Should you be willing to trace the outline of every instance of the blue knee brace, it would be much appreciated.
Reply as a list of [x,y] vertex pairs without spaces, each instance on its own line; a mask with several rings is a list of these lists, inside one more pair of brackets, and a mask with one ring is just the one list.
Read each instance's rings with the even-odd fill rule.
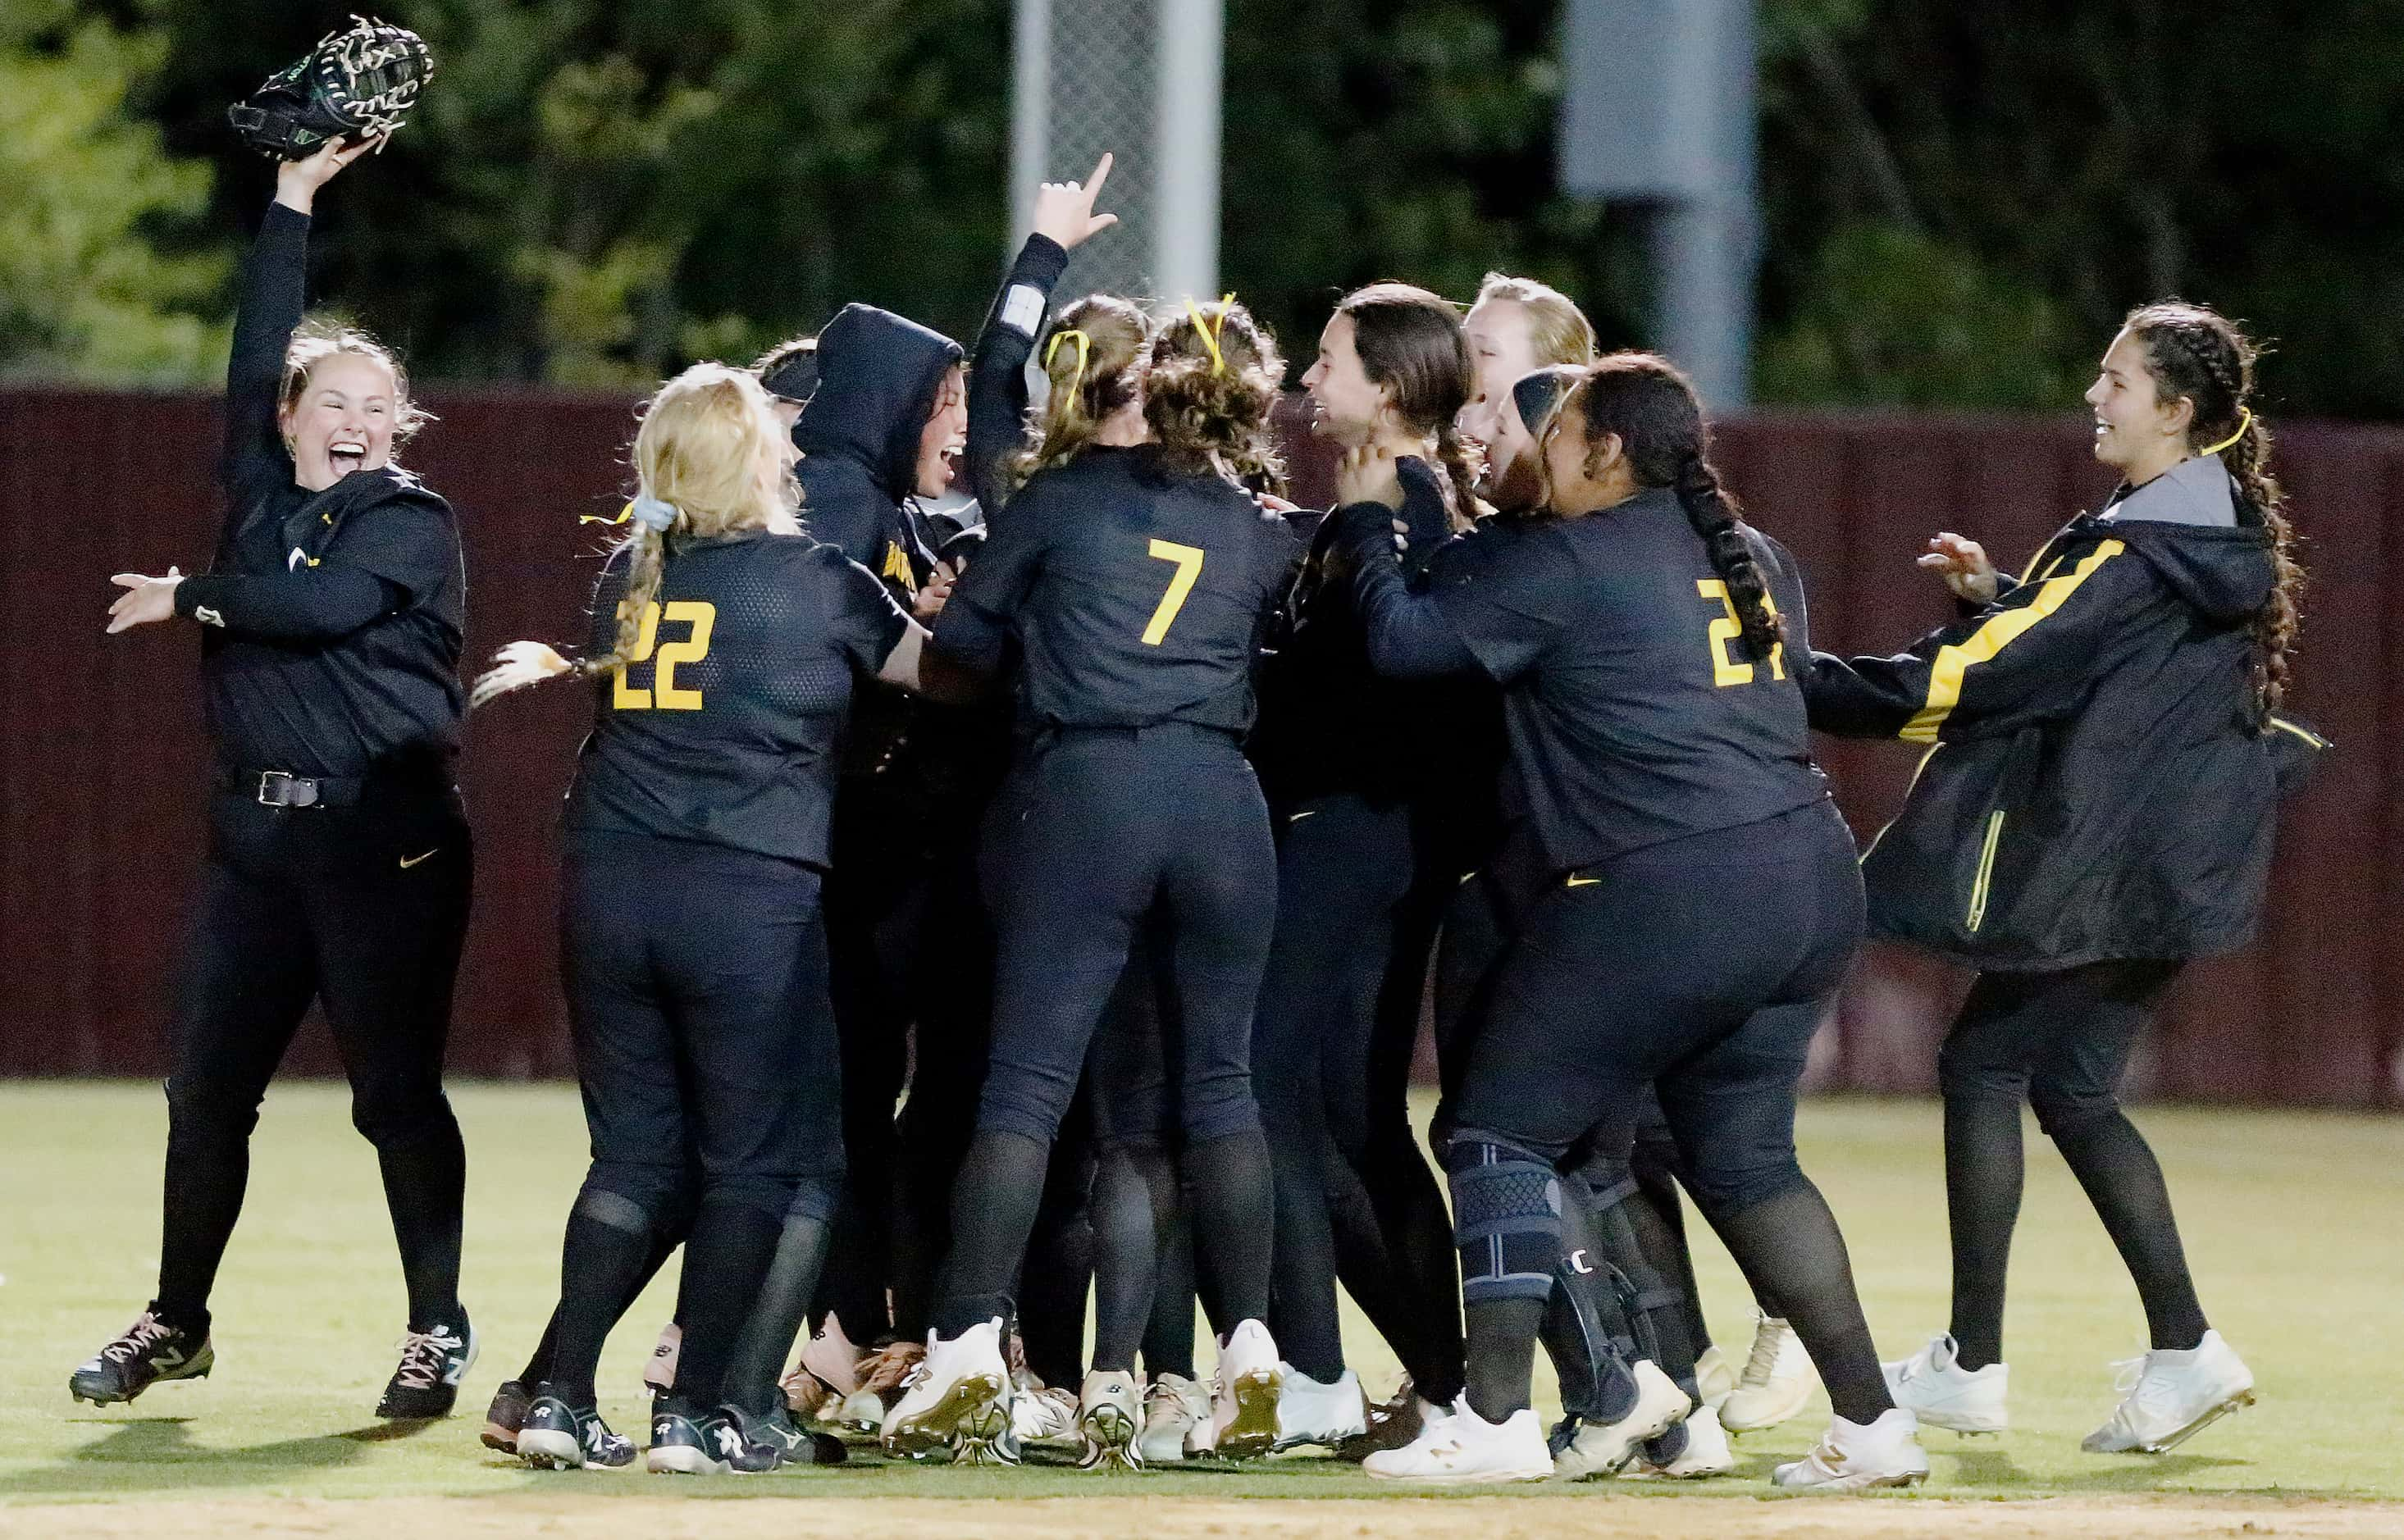
[[1553,1166],[1523,1149],[1465,1131],[1454,1133],[1447,1154],[1447,1171],[1453,1201],[1465,1305],[1508,1299],[1546,1299],[1552,1288],[1561,1239],[1561,1188]]

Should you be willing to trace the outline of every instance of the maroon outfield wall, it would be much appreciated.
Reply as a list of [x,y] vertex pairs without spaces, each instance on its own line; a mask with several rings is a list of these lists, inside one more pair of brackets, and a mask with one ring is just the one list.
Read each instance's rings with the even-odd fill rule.
[[[216,409],[206,397],[0,390],[1,613],[8,620],[11,662],[0,719],[0,1075],[159,1074],[164,1005],[200,846],[202,741],[190,627],[103,637],[109,573],[205,562],[218,512],[211,483]],[[2390,581],[2404,582],[2404,430],[2299,423],[2283,433],[2279,457],[2315,572],[2294,706],[2339,742],[2331,763],[2286,812],[2265,940],[2243,954],[2194,968],[2133,1073],[2140,1090],[2199,1100],[2395,1106],[2404,1020],[2404,630],[2388,622]],[[1845,651],[1894,647],[1946,616],[1942,591],[1910,564],[1928,532],[1957,528],[2014,563],[2105,484],[2076,424],[1992,420],[1771,416],[1729,425],[1720,451],[1732,482],[1764,525],[1796,550],[1810,582],[1814,641]],[[615,510],[632,416],[626,399],[489,392],[434,395],[439,418],[408,457],[460,510],[468,539],[470,656],[519,635],[574,636],[600,539],[576,517]],[[460,988],[452,1064],[462,1073],[511,1076],[566,1074],[569,1066],[554,974],[555,812],[585,709],[574,690],[523,697],[473,720],[462,771],[478,836],[476,914]],[[1935,1039],[1964,981],[1923,959],[1874,948],[1822,1048],[1821,1082],[1879,1091],[1931,1086]],[[1907,745],[1821,743],[1847,814],[1865,836],[1894,811],[1916,757]],[[323,1032],[308,1028],[291,1062],[298,1072],[337,1069]],[[1324,495],[1324,460],[1307,456],[1303,493]]]

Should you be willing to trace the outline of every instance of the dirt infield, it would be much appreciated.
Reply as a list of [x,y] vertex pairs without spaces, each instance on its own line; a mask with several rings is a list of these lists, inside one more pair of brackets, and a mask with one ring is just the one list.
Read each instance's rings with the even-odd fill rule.
[[795,1494],[792,1508],[729,1515],[720,1501],[749,1501],[752,1494],[723,1486],[685,1496],[598,1497],[566,1493],[494,1498],[399,1498],[348,1501],[259,1498],[0,1507],[0,1536],[72,1534],[102,1540],[178,1540],[182,1537],[437,1534],[447,1540],[522,1540],[530,1533],[586,1540],[711,1540],[762,1525],[814,1534],[866,1533],[1029,1540],[1140,1534],[1147,1540],[1559,1540],[1566,1534],[1609,1534],[1615,1540],[1684,1540],[1706,1536],[1968,1536],[1982,1540],[2100,1540],[2134,1534],[2353,1536],[2404,1534],[2404,1505],[2158,1498],[1960,1503],[1917,1497],[1666,1501],[1631,1496],[1429,1496],[1393,1501],[1231,1501],[1139,1497],[1036,1500],[816,1499]]

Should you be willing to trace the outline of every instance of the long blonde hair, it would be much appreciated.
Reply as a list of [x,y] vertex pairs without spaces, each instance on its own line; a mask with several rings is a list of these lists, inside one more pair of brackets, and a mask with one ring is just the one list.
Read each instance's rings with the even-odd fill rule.
[[1062,465],[1094,442],[1103,423],[1140,395],[1153,335],[1151,318],[1135,303],[1116,296],[1095,293],[1062,309],[1045,338],[1040,356],[1049,390],[1041,413],[1030,413],[1026,443],[1011,455],[1006,467],[1008,487],[1013,492],[1038,471]]
[[[497,653],[498,664],[476,680],[470,705],[561,674],[601,674],[622,666],[636,651],[643,614],[656,599],[673,542],[771,527],[798,514],[801,493],[792,473],[790,445],[756,375],[720,363],[695,365],[663,386],[643,409],[632,456],[640,490],[630,513],[634,527],[622,547],[628,562],[625,590],[617,606],[614,644],[609,653],[571,662],[547,644],[515,641]],[[645,520],[644,513],[669,520],[664,529]]]

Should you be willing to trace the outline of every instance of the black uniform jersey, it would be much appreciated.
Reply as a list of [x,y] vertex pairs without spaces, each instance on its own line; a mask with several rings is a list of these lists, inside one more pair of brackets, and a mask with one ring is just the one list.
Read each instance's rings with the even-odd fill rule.
[[283,770],[315,777],[356,777],[409,761],[444,768],[455,751],[465,699],[456,667],[462,651],[466,581],[460,534],[453,509],[414,477],[396,466],[355,471],[315,493],[297,485],[276,416],[287,348],[302,313],[308,216],[279,204],[271,206],[245,270],[229,368],[222,479],[229,506],[211,569],[178,587],[176,611],[203,624],[204,715],[220,771]]
[[[567,812],[569,828],[705,841],[822,867],[828,862],[827,828],[836,775],[834,750],[850,706],[856,668],[874,673],[903,635],[909,620],[874,575],[834,548],[805,537],[755,533],[676,546],[628,664],[598,684],[596,727],[583,747]],[[613,649],[629,560],[623,547],[605,567],[594,604],[591,647],[596,656]]]
[[1172,472],[1148,449],[1090,448],[1066,465],[1038,473],[1013,496],[936,624],[935,643],[983,671],[997,670],[1013,633],[1022,649],[1021,708],[1033,726],[1139,727],[1181,720],[1243,733],[1253,719],[1252,662],[1266,618],[1300,552],[1285,523],[1221,478]]
[[1808,664],[1805,604],[1792,562],[1772,541],[1750,532],[1773,598],[1789,627],[1790,643],[1758,661],[1742,651],[1736,612],[1675,494],[1655,489],[1602,512],[1580,518],[1492,520],[1439,563],[1430,597],[1488,673],[1502,684],[1513,765],[1502,784],[1510,813],[1528,817],[1552,871],[1587,867],[1670,839],[1751,824],[1827,797],[1826,782],[1809,757],[1803,697],[1793,673]]

